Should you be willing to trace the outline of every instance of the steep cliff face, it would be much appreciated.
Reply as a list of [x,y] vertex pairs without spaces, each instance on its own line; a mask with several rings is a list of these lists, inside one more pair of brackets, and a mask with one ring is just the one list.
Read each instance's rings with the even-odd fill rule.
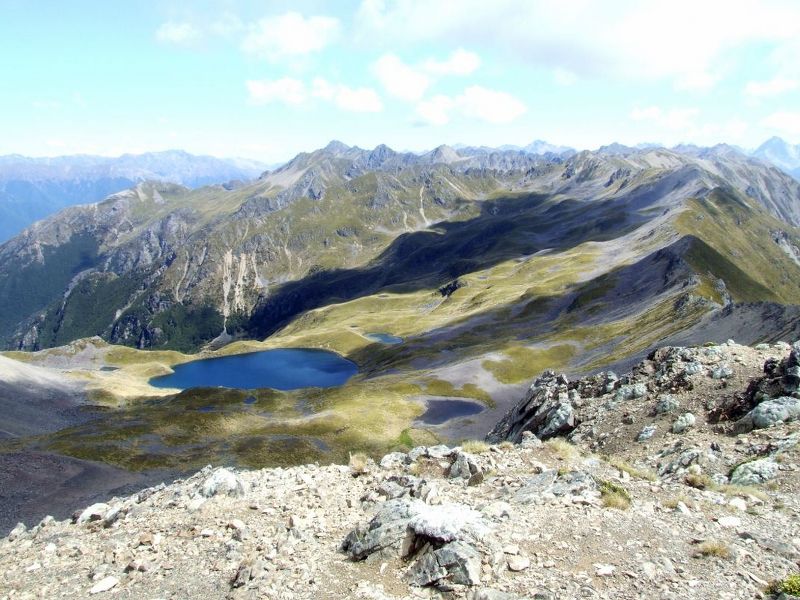
[[[0,334],[6,346],[34,350],[93,335],[132,346],[192,349],[222,334],[267,335],[303,311],[343,299],[359,297],[391,286],[437,288],[454,278],[497,261],[540,251],[620,238],[649,223],[676,219],[691,198],[704,199],[716,188],[728,189],[747,210],[759,211],[758,205],[790,224],[800,216],[800,187],[791,178],[733,152],[711,151],[690,155],[659,149],[539,156],[517,151],[458,152],[445,146],[421,156],[395,152],[384,145],[368,151],[333,142],[326,148],[301,155],[253,183],[228,189],[217,185],[193,191],[174,184],[144,183],[97,204],[70,208],[33,226],[0,248]],[[665,224],[671,232],[655,245],[650,241],[623,249],[633,256],[667,243],[683,232]],[[788,226],[776,244],[785,251],[797,245],[795,230]],[[783,231],[781,221],[774,220],[774,231]]]

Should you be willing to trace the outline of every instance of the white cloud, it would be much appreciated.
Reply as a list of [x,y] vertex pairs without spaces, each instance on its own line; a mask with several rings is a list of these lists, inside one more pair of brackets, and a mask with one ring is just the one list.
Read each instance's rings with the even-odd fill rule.
[[162,24],[157,30],[155,35],[157,40],[164,43],[181,44],[191,43],[200,37],[200,31],[195,28],[192,24],[185,22],[174,22],[170,21]]
[[416,108],[416,115],[422,123],[432,125],[444,125],[448,123],[450,119],[450,113],[455,105],[455,101],[450,97],[443,95],[438,95],[429,99],[419,102]]
[[787,137],[795,137],[800,136],[800,112],[792,111],[778,111],[767,116],[761,121],[761,125],[780,135]]
[[784,78],[779,76],[770,80],[764,81],[751,81],[746,84],[745,89],[745,94],[751,97],[756,98],[772,97],[798,88],[798,80]]
[[638,122],[649,122],[660,128],[676,134],[685,134],[687,130],[695,127],[695,121],[700,112],[698,108],[683,108],[664,110],[657,106],[650,106],[643,108],[634,108],[629,115],[631,119]]
[[287,77],[275,80],[250,80],[246,81],[246,85],[251,103],[257,104],[265,104],[273,102],[279,102],[289,105],[298,105],[304,103],[308,96],[305,84],[300,80]]
[[352,88],[339,84],[332,84],[322,78],[316,78],[312,83],[310,88],[301,80],[287,77],[275,80],[252,80],[245,82],[251,104],[265,104],[277,102],[292,106],[297,106],[306,104],[313,98],[332,103],[340,109],[355,112],[380,112],[383,108],[381,101],[377,93],[370,88]]
[[305,55],[322,50],[338,37],[340,26],[339,19],[325,16],[312,16],[307,18],[296,12],[288,12],[282,15],[264,18],[258,21],[249,31],[242,42],[242,50],[254,56],[274,61],[285,57]]
[[485,88],[477,85],[467,87],[460,95],[453,98],[443,95],[438,95],[420,102],[416,105],[416,115],[420,123],[431,125],[445,125],[450,121],[452,113],[456,112],[465,117],[484,121],[494,124],[502,124],[511,122],[526,112],[526,107],[521,101],[509,93]]
[[332,102],[341,109],[353,112],[379,112],[383,109],[383,105],[378,95],[373,89],[364,87],[358,88],[353,88],[340,84],[335,85],[322,78],[316,78],[312,83],[312,95],[317,98]]
[[570,3],[468,0],[407,0],[392,3],[379,0],[363,0],[355,19],[356,39],[373,47],[432,41],[460,46],[467,44],[476,49],[487,48],[528,64],[563,69],[581,77],[629,79],[642,81],[665,80],[682,89],[707,89],[726,76],[749,44],[769,44],[779,48],[794,43],[800,36],[800,3],[790,0],[763,0],[757,3],[722,0],[674,0],[667,2],[652,0],[603,2],[576,0]]
[[477,85],[473,85],[465,89],[463,93],[456,98],[456,102],[460,110],[465,116],[474,118],[495,124],[508,123],[514,120],[526,112],[526,107],[520,100],[508,93],[489,89]]
[[410,101],[419,100],[424,94],[430,83],[430,78],[419,70],[408,65],[395,55],[387,54],[380,57],[373,65],[373,72],[388,94],[403,100]]
[[423,64],[424,71],[436,75],[455,75],[462,76],[469,75],[480,67],[481,63],[480,57],[476,54],[462,49],[458,49],[452,52],[448,58],[443,61],[438,61],[434,59],[428,59]]
[[558,85],[567,86],[574,84],[577,80],[577,76],[573,72],[566,69],[560,67],[556,67],[553,73],[554,79]]

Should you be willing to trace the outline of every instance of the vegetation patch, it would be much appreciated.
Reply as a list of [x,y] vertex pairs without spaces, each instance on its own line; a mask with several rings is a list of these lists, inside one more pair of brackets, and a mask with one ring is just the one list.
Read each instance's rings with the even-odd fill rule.
[[598,484],[601,494],[601,500],[604,507],[625,510],[631,506],[631,497],[627,490],[622,486],[606,480],[599,480]]
[[716,557],[726,559],[732,555],[729,547],[725,542],[714,540],[708,540],[699,544],[695,553],[699,556],[708,557]]
[[515,384],[529,380],[547,369],[562,370],[574,355],[576,350],[572,344],[560,344],[543,349],[520,346],[513,346],[505,349],[503,353],[507,358],[498,361],[492,360],[487,360],[482,363],[483,368],[490,372],[497,381],[506,384]]

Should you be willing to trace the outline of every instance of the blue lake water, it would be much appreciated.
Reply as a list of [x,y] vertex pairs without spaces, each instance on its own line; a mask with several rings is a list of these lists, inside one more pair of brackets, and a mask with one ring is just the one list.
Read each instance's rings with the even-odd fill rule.
[[389,345],[395,345],[403,343],[403,338],[386,333],[369,333],[364,336],[371,340],[381,343]]
[[186,389],[196,387],[223,387],[243,389],[272,388],[279,390],[290,390],[308,387],[333,387],[343,384],[358,372],[357,365],[333,352],[313,349],[275,349],[250,353],[198,360],[174,366],[174,373],[150,379],[150,384],[156,387]]
[[429,400],[426,402],[427,410],[418,419],[424,423],[434,425],[440,424],[453,418],[467,416],[477,414],[484,410],[484,407],[478,403],[469,401],[452,399],[443,399],[439,400]]

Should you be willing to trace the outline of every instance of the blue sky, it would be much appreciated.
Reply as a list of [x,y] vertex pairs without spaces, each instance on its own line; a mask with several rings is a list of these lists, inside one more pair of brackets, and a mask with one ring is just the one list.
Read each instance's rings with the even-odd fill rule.
[[538,138],[583,149],[608,143],[733,143],[752,148],[774,134],[800,143],[800,3],[796,1],[636,0],[548,2],[509,0],[341,0],[336,2],[203,0],[193,2],[0,0],[0,152],[42,156],[79,153],[112,155],[175,148],[221,156],[243,156],[275,163],[335,139],[369,148],[384,142],[397,149],[423,150],[441,144],[525,144]]

